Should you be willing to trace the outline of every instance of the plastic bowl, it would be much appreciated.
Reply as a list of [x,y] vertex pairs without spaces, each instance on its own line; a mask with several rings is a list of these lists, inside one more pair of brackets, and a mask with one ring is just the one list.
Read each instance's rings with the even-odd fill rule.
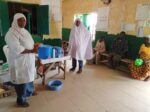
[[60,80],[53,80],[48,82],[48,86],[50,90],[57,91],[61,89],[63,84]]
[[136,67],[137,66],[138,67],[142,65],[143,64],[143,60],[139,58],[137,59],[136,59],[134,63]]

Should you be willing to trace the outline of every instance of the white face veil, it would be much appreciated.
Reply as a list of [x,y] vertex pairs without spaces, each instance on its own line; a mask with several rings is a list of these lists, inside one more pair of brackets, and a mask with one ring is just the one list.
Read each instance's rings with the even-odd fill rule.
[[23,18],[26,20],[26,17],[21,13],[16,13],[14,16],[13,21],[11,27],[15,28],[16,29],[23,29],[25,28],[20,28],[18,25],[18,19]]

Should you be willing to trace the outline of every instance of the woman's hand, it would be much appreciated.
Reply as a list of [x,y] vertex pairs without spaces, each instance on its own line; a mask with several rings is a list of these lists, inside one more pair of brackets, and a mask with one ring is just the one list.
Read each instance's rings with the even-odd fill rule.
[[35,43],[34,46],[33,51],[34,53],[38,53],[38,47],[43,43]]

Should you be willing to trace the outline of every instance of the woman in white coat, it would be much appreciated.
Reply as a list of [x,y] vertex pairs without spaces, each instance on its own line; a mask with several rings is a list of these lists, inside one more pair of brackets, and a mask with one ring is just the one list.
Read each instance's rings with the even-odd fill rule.
[[91,59],[92,57],[92,38],[90,33],[87,29],[79,19],[78,18],[75,22],[75,23],[71,31],[69,41],[69,54],[71,55],[72,59],[72,69],[71,67],[70,71],[75,71],[76,66],[76,62],[78,59],[79,65],[79,71],[78,69],[77,73],[81,73],[82,72],[83,64],[83,60],[86,59]]
[[27,97],[32,95],[33,89],[33,83],[36,71],[35,66],[35,56],[34,52],[35,50],[34,46],[34,42],[30,34],[25,28],[26,23],[26,19],[24,15],[20,13],[18,13],[14,15],[14,18],[11,27],[7,33],[5,37],[6,44],[7,44],[9,48],[9,52],[8,61],[10,67],[11,79],[12,83],[14,84],[17,95],[17,104],[20,106],[24,107],[28,107],[29,105],[27,101]]

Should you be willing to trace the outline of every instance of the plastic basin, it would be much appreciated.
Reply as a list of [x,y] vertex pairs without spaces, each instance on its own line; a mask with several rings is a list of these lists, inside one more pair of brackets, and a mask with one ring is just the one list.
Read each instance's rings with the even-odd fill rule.
[[56,91],[61,89],[63,84],[60,80],[51,80],[53,81],[49,81],[48,84],[48,88],[51,90]]

